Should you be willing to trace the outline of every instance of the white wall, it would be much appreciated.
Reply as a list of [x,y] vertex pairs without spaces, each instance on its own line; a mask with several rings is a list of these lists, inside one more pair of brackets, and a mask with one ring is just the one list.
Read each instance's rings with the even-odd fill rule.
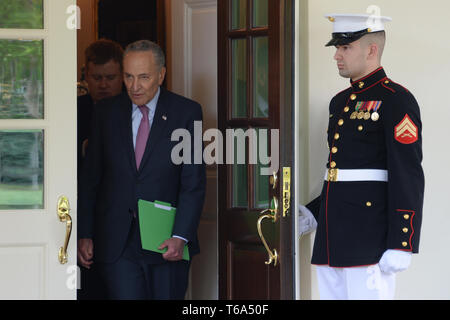
[[[397,275],[396,299],[450,299],[450,273],[447,268],[450,263],[450,250],[446,247],[450,241],[450,214],[449,191],[447,185],[450,175],[448,164],[450,150],[445,143],[450,116],[450,108],[447,93],[450,89],[448,78],[450,71],[450,42],[448,38],[450,2],[446,0],[423,1],[417,0],[347,0],[343,1],[323,0],[310,0],[307,7],[308,15],[306,24],[300,26],[308,28],[308,48],[307,57],[309,72],[300,78],[308,80],[308,93],[302,103],[307,105],[307,112],[309,120],[309,191],[310,199],[317,195],[320,191],[327,154],[326,135],[329,101],[335,94],[349,86],[348,79],[339,78],[333,57],[335,49],[324,46],[331,36],[332,24],[323,16],[328,13],[365,13],[368,6],[377,4],[381,9],[381,14],[392,17],[393,21],[387,24],[387,42],[382,63],[389,77],[408,88],[415,96],[421,108],[423,127],[423,145],[424,159],[423,164],[426,180],[424,209],[420,249],[420,253],[413,256],[411,269]],[[318,296],[314,270],[312,272],[312,298],[317,300]]]

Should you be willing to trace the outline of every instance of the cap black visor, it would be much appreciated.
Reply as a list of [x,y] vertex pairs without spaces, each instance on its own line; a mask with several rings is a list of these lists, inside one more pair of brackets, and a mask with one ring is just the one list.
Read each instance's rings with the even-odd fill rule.
[[332,39],[324,46],[329,46],[346,45],[355,41],[359,39],[365,35],[369,33],[367,28],[363,30],[355,32],[337,33],[332,33]]

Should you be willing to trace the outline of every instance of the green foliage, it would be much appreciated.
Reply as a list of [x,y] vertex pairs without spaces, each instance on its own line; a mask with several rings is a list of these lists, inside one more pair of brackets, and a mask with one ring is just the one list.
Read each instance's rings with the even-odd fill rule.
[[0,0],[0,28],[34,29],[43,29],[43,0]]
[[30,119],[43,118],[43,42],[40,40],[0,40],[0,119]]
[[14,130],[8,131],[3,129],[0,133],[0,183],[12,184],[29,184],[35,176],[37,183],[42,183],[43,179],[43,134],[41,130],[18,131]]

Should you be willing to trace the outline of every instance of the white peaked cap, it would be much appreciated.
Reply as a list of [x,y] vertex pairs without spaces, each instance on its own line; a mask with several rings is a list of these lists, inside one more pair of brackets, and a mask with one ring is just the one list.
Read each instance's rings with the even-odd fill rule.
[[392,21],[391,17],[377,16],[379,15],[357,14],[330,14],[324,16],[332,22],[333,22],[333,28],[332,39],[325,46],[334,46],[347,44],[357,40],[367,34],[375,32],[383,31],[385,30],[384,26],[386,22]]
[[381,31],[386,30],[384,26],[386,22],[392,21],[392,18],[383,16],[370,15],[366,14],[330,14],[325,16],[326,18],[333,22],[333,32],[336,33],[357,32],[368,28],[373,32]]

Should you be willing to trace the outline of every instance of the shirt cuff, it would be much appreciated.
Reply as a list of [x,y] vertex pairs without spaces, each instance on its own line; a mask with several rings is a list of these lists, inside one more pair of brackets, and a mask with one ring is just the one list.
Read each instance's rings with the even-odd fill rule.
[[186,243],[190,242],[188,240],[180,236],[174,235],[172,237],[181,239],[185,241]]

